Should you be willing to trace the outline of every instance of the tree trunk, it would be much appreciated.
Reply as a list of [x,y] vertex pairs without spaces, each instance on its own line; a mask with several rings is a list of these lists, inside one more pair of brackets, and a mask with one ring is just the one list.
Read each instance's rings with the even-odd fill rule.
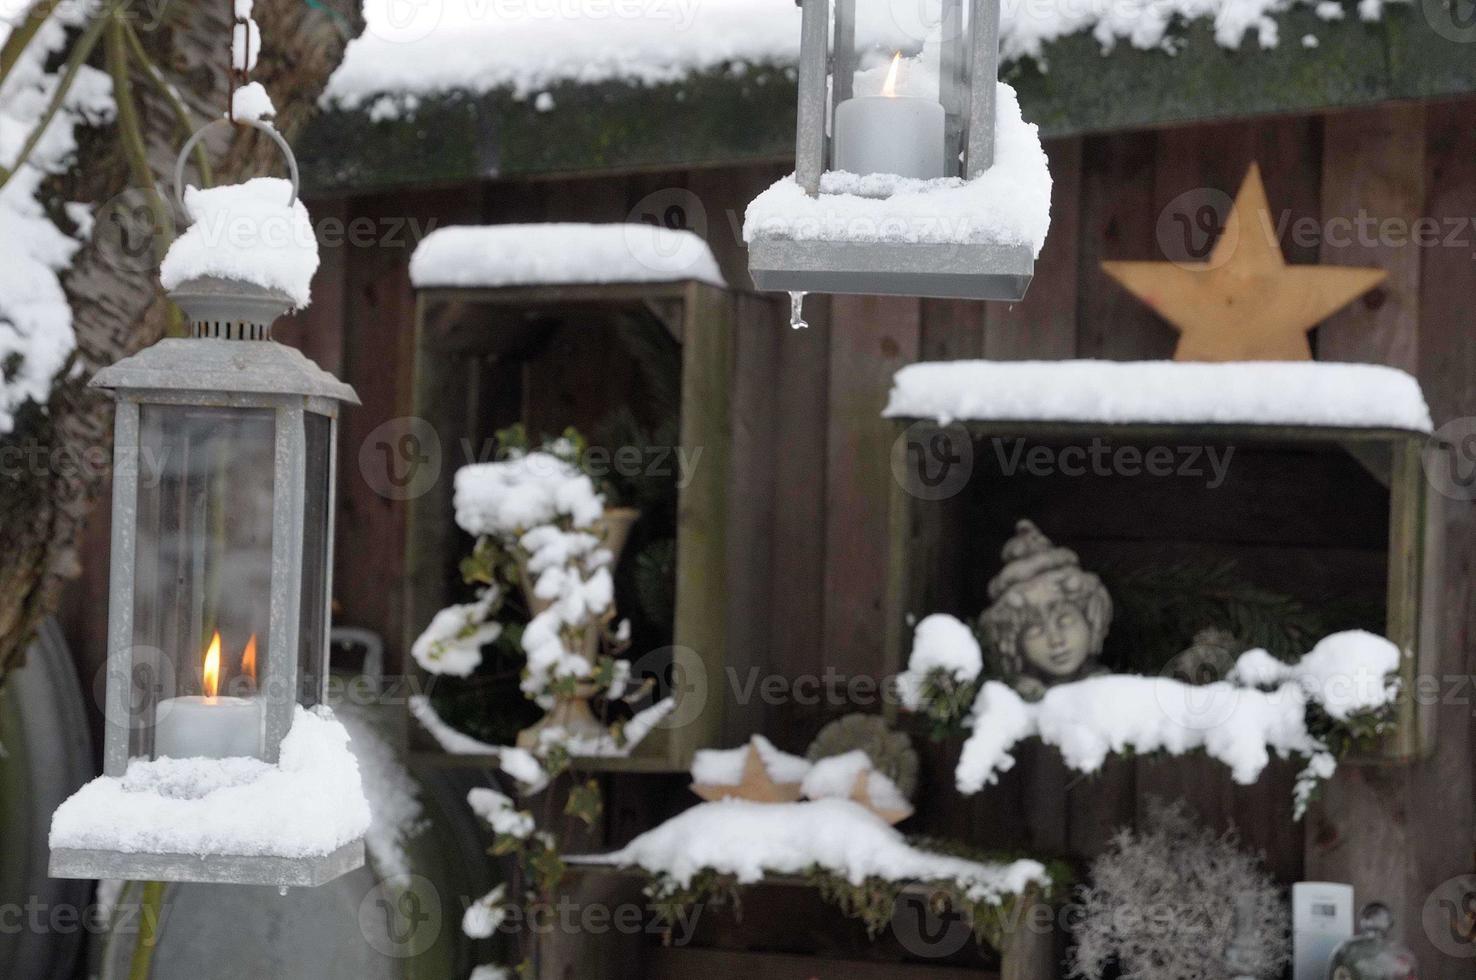
[[[95,371],[158,340],[171,320],[171,306],[158,289],[157,269],[119,260],[102,211],[93,239],[79,252],[65,281],[77,340],[73,364],[54,388],[44,411],[36,405],[17,413],[16,427],[0,444],[9,464],[0,468],[0,539],[6,553],[0,567],[0,683],[20,661],[40,622],[56,608],[63,585],[78,573],[81,529],[107,478],[111,461],[111,399],[85,386]],[[341,58],[346,41],[362,28],[356,2],[334,4],[346,13],[298,0],[256,0],[254,15],[262,30],[263,48],[254,78],[264,84],[278,108],[277,126],[290,140],[311,117],[328,77]],[[133,22],[145,49],[193,111],[195,126],[222,115],[227,102],[231,0],[161,7],[170,13],[155,27],[145,19]],[[166,103],[135,64],[130,75],[145,137],[149,167],[167,200],[177,151],[186,136]],[[125,191],[130,168],[115,132],[85,143],[75,178],[80,198],[102,202]],[[212,144],[216,182],[282,171],[275,145],[254,130],[239,129]]]

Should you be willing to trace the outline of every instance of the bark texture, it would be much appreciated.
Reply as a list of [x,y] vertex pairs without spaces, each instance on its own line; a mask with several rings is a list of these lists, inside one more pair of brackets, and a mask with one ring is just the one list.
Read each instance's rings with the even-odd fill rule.
[[[39,623],[56,608],[63,585],[79,571],[78,546],[83,525],[107,480],[111,458],[111,400],[85,386],[97,370],[160,339],[171,320],[171,307],[158,288],[156,268],[119,260],[104,223],[109,214],[104,208],[93,240],[80,251],[64,283],[73,309],[76,350],[72,366],[54,388],[46,407],[30,406],[18,414],[16,429],[0,443],[10,464],[0,468],[0,678],[19,665]],[[254,15],[262,30],[263,49],[253,77],[267,88],[278,109],[277,127],[291,140],[315,113],[317,101],[346,44],[362,27],[356,1],[340,0],[332,5],[294,0],[256,0]],[[230,0],[166,4],[157,24],[150,5],[132,22],[144,49],[189,106],[196,126],[221,115],[227,102]],[[186,137],[170,107],[134,61],[129,75],[141,118],[148,163],[162,194],[168,195],[176,153]],[[128,188],[129,164],[115,129],[85,138],[72,194],[76,198],[105,203]],[[210,145],[216,183],[253,175],[283,172],[274,144],[251,129],[222,129],[221,138]]]

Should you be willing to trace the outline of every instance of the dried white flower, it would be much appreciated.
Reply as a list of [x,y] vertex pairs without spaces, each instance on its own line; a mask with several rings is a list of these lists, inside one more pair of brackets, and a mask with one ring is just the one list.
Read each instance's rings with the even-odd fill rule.
[[1279,976],[1290,955],[1288,912],[1280,891],[1257,857],[1241,850],[1235,833],[1219,834],[1196,823],[1181,801],[1170,805],[1151,799],[1145,830],[1120,830],[1109,849],[1091,864],[1091,885],[1080,889],[1081,912],[1072,927],[1075,943],[1070,955],[1071,975],[1099,980],[1114,961],[1123,980],[1229,980],[1225,954],[1233,938],[1237,895],[1253,896],[1245,905],[1255,913],[1241,927],[1249,932],[1247,972],[1258,977]]

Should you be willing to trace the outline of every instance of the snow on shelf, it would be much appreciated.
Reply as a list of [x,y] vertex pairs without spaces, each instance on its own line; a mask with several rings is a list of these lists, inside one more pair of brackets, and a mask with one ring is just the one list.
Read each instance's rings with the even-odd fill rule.
[[190,280],[203,277],[218,277],[240,280],[285,293],[299,310],[310,303],[312,278],[320,263],[317,242],[305,204],[294,196],[289,180],[265,177],[206,189],[186,187],[183,203],[193,224],[171,244],[160,268],[160,280],[166,289],[173,289]]
[[994,166],[975,178],[908,179],[882,173],[865,176],[829,171],[822,176],[820,195],[812,198],[788,175],[758,195],[748,206],[743,231],[745,242],[776,240],[913,244],[982,244],[1027,245],[1037,257],[1046,239],[1050,221],[1051,177],[1036,125],[1023,121],[1017,95],[1008,84],[998,83]]
[[693,279],[724,287],[726,283],[706,242],[692,231],[670,229],[644,223],[605,224],[543,223],[445,227],[428,234],[416,248],[410,263],[411,282],[417,288],[452,287],[469,288],[488,287],[659,282]]
[[133,760],[122,777],[96,777],[61,804],[53,816],[49,839],[51,849],[103,850],[133,854],[171,854],[298,858],[323,856],[364,837],[371,825],[371,814],[345,727],[328,712],[298,708],[291,731],[282,741],[277,766],[249,758]]
[[[661,3],[559,7],[493,5],[464,0],[407,7],[389,0],[367,0],[365,34],[350,43],[326,90],[325,100],[353,108],[369,104],[379,119],[414,110],[418,98],[453,91],[480,93],[504,89],[521,99],[541,95],[558,83],[595,84],[612,81],[649,85],[679,81],[690,74],[752,64],[790,67],[798,62],[801,12],[797,5],[761,0],[708,0],[699,4]],[[1299,0],[1171,0],[1150,4],[1072,3],[1003,4],[1000,49],[1004,60],[1041,59],[1045,43],[1089,31],[1107,54],[1120,41],[1140,49],[1175,50],[1175,25],[1209,19],[1219,45],[1238,50],[1249,32],[1263,49],[1277,46],[1279,33],[1273,17]],[[857,4],[856,50],[913,51],[927,31],[919,18],[937,9],[934,3],[915,13],[901,4]],[[1365,20],[1379,19],[1382,0],[1363,0],[1358,10]],[[1302,0],[1302,5],[1327,7],[1315,0]]]
[[690,772],[693,783],[700,785],[723,786],[736,786],[741,784],[750,746],[757,751],[767,773],[774,782],[785,784],[800,784],[810,771],[811,765],[808,759],[783,752],[764,736],[755,734],[748,743],[729,749],[699,749],[694,754]]
[[980,360],[912,364],[896,372],[885,417],[933,419],[944,425],[955,421],[1055,421],[1106,424],[1244,424],[1386,428],[1426,433],[1432,430],[1431,416],[1417,381],[1403,371],[1382,365],[1318,362],[1191,363],[1162,361],[1122,362],[1092,360],[997,362]]
[[955,774],[959,792],[974,794],[1014,766],[1013,746],[1031,735],[1059,748],[1068,767],[1083,773],[1098,772],[1109,754],[1165,752],[1175,756],[1199,749],[1228,766],[1237,784],[1255,784],[1274,752],[1282,758],[1299,756],[1309,760],[1296,791],[1298,816],[1315,781],[1329,777],[1337,765],[1327,746],[1307,729],[1307,705],[1316,703],[1338,720],[1390,705],[1398,692],[1389,675],[1398,669],[1401,654],[1390,641],[1361,630],[1328,635],[1296,665],[1281,664],[1259,649],[1242,654],[1229,680],[1194,686],[1165,676],[1103,675],[1052,687],[1038,702],[1026,702],[1015,690],[997,680],[986,681],[976,698],[969,723],[972,730],[963,747]]
[[704,869],[733,876],[742,884],[756,883],[768,875],[801,875],[818,866],[858,886],[868,878],[956,884],[970,900],[996,904],[1033,886],[1048,886],[1050,881],[1043,864],[1026,858],[1009,863],[986,863],[924,851],[910,845],[903,835],[867,809],[849,800],[829,799],[790,803],[763,803],[730,799],[699,804],[632,840],[627,846],[610,854],[572,858],[571,862],[635,868],[668,877],[684,888]]

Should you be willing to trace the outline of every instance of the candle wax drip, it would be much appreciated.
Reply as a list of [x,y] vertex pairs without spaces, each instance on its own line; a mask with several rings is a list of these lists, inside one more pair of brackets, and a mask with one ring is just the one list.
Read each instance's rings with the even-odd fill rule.
[[796,330],[808,328],[809,324],[803,319],[803,301],[806,294],[802,292],[790,292],[791,306],[791,327]]

